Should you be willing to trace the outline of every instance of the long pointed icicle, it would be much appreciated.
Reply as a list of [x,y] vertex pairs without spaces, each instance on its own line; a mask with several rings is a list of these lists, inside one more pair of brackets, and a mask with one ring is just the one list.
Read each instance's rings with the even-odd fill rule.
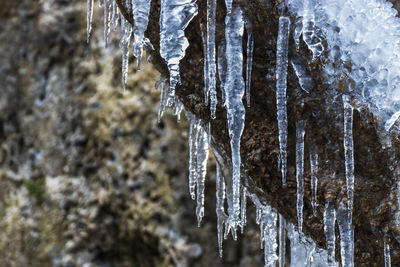
[[207,0],[207,52],[206,54],[208,67],[207,69],[208,83],[210,98],[210,104],[211,118],[215,119],[215,114],[217,102],[216,81],[216,54],[215,41],[216,19],[216,0]]
[[299,232],[302,233],[303,215],[303,208],[304,202],[303,204],[304,188],[304,179],[303,175],[304,169],[304,146],[305,124],[305,120],[298,120],[296,123],[296,169],[297,191],[297,210],[298,224]]
[[207,130],[200,126],[199,131],[197,135],[197,146],[196,144],[197,152],[197,203],[196,212],[199,228],[204,215],[204,200],[205,180],[207,168],[207,163],[209,152],[209,133],[208,135],[209,130]]
[[328,260],[328,266],[336,266],[335,261],[335,226],[336,216],[334,200],[330,199],[326,200],[324,215],[324,231],[327,245],[328,257],[327,262]]
[[279,267],[283,267],[285,266],[286,242],[286,229],[285,231],[286,225],[286,221],[282,215],[280,213],[279,216]]
[[349,226],[348,237],[350,243],[350,247],[351,261],[354,265],[354,236],[352,224],[353,203],[354,195],[354,154],[353,131],[353,109],[349,95],[343,95],[342,98],[343,102],[344,114],[344,142],[345,164],[346,182],[347,194],[348,222]]
[[130,23],[122,16],[121,17],[121,27],[122,37],[120,41],[120,46],[122,50],[122,80],[123,90],[127,89],[126,88],[127,75],[128,71],[129,55],[129,48],[132,31],[132,27]]
[[132,5],[134,24],[133,30],[134,36],[134,55],[137,59],[138,69],[140,69],[140,65],[143,47],[144,39],[144,34],[146,30],[148,25],[151,2],[151,0],[132,0]]
[[281,165],[282,181],[283,185],[286,185],[287,161],[287,135],[288,131],[287,112],[287,101],[286,97],[287,85],[287,76],[288,54],[288,49],[290,29],[290,19],[287,17],[279,17],[279,25],[277,45],[276,66],[276,92],[277,110],[278,128],[279,132],[280,154]]
[[221,168],[217,160],[216,165],[216,176],[217,174],[216,183],[216,203],[217,225],[218,238],[219,254],[222,259],[223,253],[223,227],[226,220],[226,216],[224,208],[225,196],[225,184],[224,179],[221,173]]
[[242,10],[238,6],[234,6],[231,13],[228,13],[225,19],[226,52],[227,64],[227,75],[225,87],[228,124],[232,155],[232,164],[233,168],[232,181],[232,190],[233,202],[232,213],[229,214],[231,220],[235,224],[239,224],[240,208],[240,167],[241,163],[240,152],[240,142],[244,126],[245,109],[242,100],[244,93],[244,81],[242,75],[243,62],[242,47],[242,40],[244,25]]
[[246,96],[247,108],[251,106],[250,98],[251,100],[251,81],[252,69],[253,53],[254,45],[253,34],[250,26],[247,30],[248,30],[247,49],[247,53],[246,72]]
[[201,30],[201,34],[203,46],[204,61],[203,66],[204,87],[204,91],[205,105],[208,106],[209,102],[209,95],[210,91],[209,82],[208,67],[209,69],[207,50],[207,32],[204,28],[203,24],[200,25]]
[[93,10],[93,0],[87,0],[87,41],[89,44],[92,28]]
[[184,34],[184,31],[190,22],[198,13],[198,8],[195,0],[161,0],[160,27],[160,54],[166,62],[169,70],[170,80],[169,99],[172,99],[175,94],[175,88],[178,83],[180,83],[179,64],[180,60],[185,56],[185,51],[189,44],[187,39]]
[[317,197],[318,177],[318,149],[317,145],[313,144],[311,144],[310,149],[310,159],[311,179],[311,185],[312,199],[313,215],[316,216],[317,214]]

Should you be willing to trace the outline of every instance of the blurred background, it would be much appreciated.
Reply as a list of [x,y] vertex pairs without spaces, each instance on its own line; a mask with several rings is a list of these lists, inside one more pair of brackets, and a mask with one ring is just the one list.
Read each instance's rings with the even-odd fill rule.
[[[108,48],[104,48],[103,27],[103,12],[95,1],[94,22],[90,44],[86,44],[86,1],[58,0],[0,0],[0,229],[0,266],[245,266],[263,266],[263,259],[257,228],[252,218],[244,234],[235,243],[230,237],[224,243],[224,259],[218,257],[215,208],[215,162],[209,161],[206,189],[205,218],[198,229],[195,214],[195,202],[190,199],[187,182],[188,153],[187,148],[188,126],[184,117],[179,124],[171,113],[165,114],[160,124],[156,121],[159,95],[153,88],[158,74],[144,59],[139,73],[131,56],[126,93],[121,90],[121,53],[118,47],[120,32],[111,32],[111,42]],[[249,207],[249,217],[255,218],[254,211]]]

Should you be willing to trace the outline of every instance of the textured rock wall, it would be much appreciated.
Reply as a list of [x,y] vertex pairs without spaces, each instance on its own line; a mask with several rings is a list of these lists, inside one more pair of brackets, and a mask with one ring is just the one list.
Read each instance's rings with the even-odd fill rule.
[[[161,123],[157,123],[157,107],[160,93],[153,89],[158,73],[148,64],[144,63],[141,73],[137,71],[131,59],[126,93],[121,91],[121,56],[118,46],[119,34],[114,34],[109,49],[104,48],[102,20],[102,10],[95,8],[94,31],[90,45],[86,45],[86,1],[64,1],[60,0],[40,1],[7,1],[0,2],[0,108],[0,241],[0,266],[177,266],[220,266],[229,265],[256,266],[262,264],[262,256],[258,248],[258,231],[250,231],[238,242],[227,241],[224,261],[218,260],[214,213],[215,199],[213,176],[207,182],[206,216],[203,228],[197,228],[194,213],[194,203],[189,198],[187,186],[187,126],[184,119],[178,125],[175,118],[167,113]],[[210,174],[216,165],[210,164]]]

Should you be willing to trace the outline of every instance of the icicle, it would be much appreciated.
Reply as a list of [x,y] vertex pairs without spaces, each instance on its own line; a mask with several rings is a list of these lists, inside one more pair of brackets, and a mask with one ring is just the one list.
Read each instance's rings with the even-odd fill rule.
[[122,80],[123,90],[127,89],[126,88],[127,75],[128,71],[129,55],[129,50],[130,40],[132,32],[132,27],[130,23],[124,18],[121,15],[121,27],[122,37],[120,41],[120,46],[122,50]]
[[261,246],[263,246],[262,242],[264,241],[264,252],[265,266],[272,267],[276,267],[276,261],[278,258],[276,251],[278,247],[276,239],[277,234],[276,227],[277,216],[276,212],[272,210],[271,206],[263,206],[261,213],[261,221],[260,225],[261,235]]
[[177,96],[175,96],[175,100],[174,101],[175,105],[174,110],[174,114],[177,118],[177,122],[179,123],[180,122],[181,114],[182,111],[184,107],[183,103],[181,102]]
[[208,132],[200,125],[199,130],[197,137],[197,146],[196,144],[197,152],[197,202],[196,213],[198,222],[198,226],[200,227],[201,221],[204,215],[204,199],[205,179],[207,168],[207,163],[209,152],[209,136]]
[[215,114],[217,102],[216,81],[216,56],[215,41],[216,19],[216,0],[207,0],[207,49],[208,77],[210,97],[210,104],[211,118],[215,119]]
[[136,57],[138,66],[138,70],[140,70],[140,66],[143,47],[144,39],[144,34],[146,30],[148,25],[151,2],[151,0],[132,0],[132,9],[134,24],[133,32],[134,34],[134,56]]
[[112,1],[112,13],[111,24],[114,31],[117,29],[119,17],[120,13],[119,15],[119,10],[117,4],[117,2],[116,1]]
[[233,0],[225,0],[226,7],[227,9],[227,13],[230,14],[232,10],[232,4]]
[[387,242],[387,237],[385,237],[384,240],[384,253],[385,267],[391,267],[391,259],[390,250],[390,246]]
[[241,220],[240,224],[241,230],[242,235],[244,231],[244,227],[246,224],[246,209],[247,201],[246,203],[247,193],[247,189],[244,187],[242,187],[241,210]]
[[193,200],[195,199],[195,191],[197,176],[197,145],[198,133],[200,125],[199,126],[199,121],[194,115],[190,113],[190,118],[188,118],[190,124],[189,135],[189,189],[190,195]]
[[225,213],[224,207],[225,197],[225,184],[224,179],[221,174],[221,168],[217,160],[216,167],[216,171],[217,175],[216,182],[216,200],[217,198],[216,204],[217,224],[218,238],[219,254],[222,259],[223,253],[223,226],[226,220],[227,216]]
[[326,241],[328,253],[328,265],[331,266],[335,266],[335,225],[336,217],[334,200],[332,199],[327,199],[326,201],[324,215],[324,230]]
[[294,57],[290,60],[290,61],[293,68],[298,78],[299,84],[302,90],[308,93],[310,93],[314,86],[314,83],[311,76],[307,74],[307,71],[304,65],[298,58]]
[[317,215],[317,197],[318,177],[318,149],[317,145],[311,143],[310,148],[310,159],[311,179],[311,184],[312,200],[313,214],[315,218]]
[[180,60],[184,57],[185,51],[189,44],[184,34],[184,31],[189,23],[197,14],[198,10],[196,0],[161,0],[160,27],[160,53],[168,65],[170,80],[169,99],[172,99],[175,94],[175,87],[180,82],[179,65]]
[[276,66],[276,90],[277,112],[279,135],[281,162],[282,183],[286,186],[287,158],[287,134],[288,130],[287,115],[287,101],[286,97],[287,81],[288,48],[289,41],[290,25],[290,19],[287,17],[279,17],[279,25],[277,45]]
[[93,11],[93,0],[87,0],[87,43],[89,43],[91,34],[92,27]]
[[226,63],[227,64],[225,55],[226,53],[226,43],[224,39],[222,39],[220,44],[218,47],[218,73],[220,84],[221,91],[222,95],[222,103],[225,107],[226,106],[226,102],[225,95],[226,97],[225,89],[226,75],[227,67]]
[[298,120],[296,123],[296,169],[297,191],[297,210],[298,224],[299,232],[302,233],[303,216],[303,212],[304,180],[303,174],[304,168],[304,146],[305,124],[305,120]]
[[209,102],[209,78],[208,71],[209,65],[208,61],[207,48],[207,33],[205,29],[204,28],[203,24],[200,24],[202,41],[203,47],[204,60],[203,67],[204,87],[204,91],[205,105],[207,106]]
[[337,212],[337,220],[339,228],[341,253],[342,266],[350,267],[354,266],[354,256],[352,238],[353,235],[352,226],[348,219],[348,214],[346,206],[342,203],[340,203]]
[[303,28],[302,20],[301,18],[297,18],[294,23],[294,32],[293,36],[296,48],[296,51],[299,51],[300,45],[300,37],[302,33],[302,26]]
[[234,6],[231,13],[226,16],[225,21],[226,28],[225,31],[226,47],[227,69],[227,75],[225,87],[229,135],[231,140],[232,162],[233,169],[232,182],[232,194],[233,202],[232,213],[229,214],[231,221],[239,223],[240,207],[240,167],[241,163],[240,152],[240,143],[241,137],[244,127],[244,123],[245,111],[242,99],[244,92],[244,83],[242,75],[243,62],[242,47],[242,39],[244,27],[244,23],[241,9],[237,6]]
[[286,226],[286,222],[284,218],[280,213],[279,216],[279,267],[284,267],[285,265],[286,247],[286,229],[285,231]]
[[344,110],[344,141],[345,161],[346,177],[346,181],[348,204],[349,215],[350,223],[352,220],[353,201],[354,195],[354,156],[353,133],[353,108],[350,101],[350,97],[346,95],[342,95]]
[[314,27],[315,27],[315,18],[314,9],[316,6],[315,0],[304,0],[303,5],[304,10],[302,11],[304,12],[303,17],[303,39],[306,44],[308,47],[312,52],[313,56],[312,61],[313,61],[319,57],[322,53],[324,49],[321,39],[316,35]]
[[111,15],[109,11],[112,6],[112,1],[110,0],[104,0],[104,8],[103,6],[104,12],[104,31],[105,47],[107,47],[108,46],[110,29],[110,25]]
[[251,102],[250,104],[251,82],[252,65],[253,57],[253,48],[254,44],[253,35],[250,28],[250,31],[248,28],[247,50],[247,54],[246,73],[246,98],[247,106],[250,107]]
[[354,194],[354,155],[353,132],[353,106],[352,108],[350,97],[346,95],[342,95],[343,104],[344,112],[344,142],[345,162],[346,182],[347,194],[348,222],[349,226],[348,237],[350,247],[351,255],[351,259],[354,265],[354,231],[352,225],[353,202]]

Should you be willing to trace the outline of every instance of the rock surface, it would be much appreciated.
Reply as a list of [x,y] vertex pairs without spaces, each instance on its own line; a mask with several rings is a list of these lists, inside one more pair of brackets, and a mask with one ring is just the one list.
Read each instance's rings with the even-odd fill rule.
[[[316,85],[309,95],[301,90],[293,70],[289,67],[288,82],[288,103],[289,125],[288,152],[288,185],[283,189],[278,171],[278,134],[276,116],[275,83],[274,72],[276,48],[277,26],[281,1],[263,1],[237,1],[251,16],[255,39],[252,84],[252,100],[251,107],[246,109],[246,124],[242,139],[241,154],[245,172],[249,178],[246,182],[250,191],[256,192],[290,221],[296,222],[295,133],[295,123],[298,118],[305,119],[307,123],[307,138],[318,145],[321,165],[319,170],[318,203],[317,217],[313,216],[311,203],[308,149],[306,147],[305,183],[304,232],[315,240],[319,247],[325,247],[325,239],[323,229],[323,209],[326,198],[336,199],[336,203],[346,201],[343,137],[343,107],[341,99],[338,95],[347,90],[348,82],[343,76],[338,88],[331,88],[322,81],[322,62],[316,62],[308,65],[307,71],[312,77]],[[398,202],[396,193],[400,145],[396,136],[392,137],[393,149],[383,150],[376,130],[377,124],[372,114],[364,106],[359,106],[354,116],[355,178],[354,216],[355,234],[355,261],[357,266],[380,266],[384,263],[383,254],[383,242],[385,234],[388,238],[392,251],[392,266],[400,265],[400,225],[396,216]],[[206,1],[198,0],[199,12],[185,32],[190,44],[186,52],[186,56],[180,63],[182,83],[176,91],[185,107],[203,119],[211,122],[212,136],[229,156],[230,150],[225,111],[220,104],[217,108],[217,120],[210,120],[208,107],[203,104],[203,57],[200,24],[205,25],[206,15]],[[152,62],[160,72],[165,73],[166,69],[162,60],[158,54],[159,46],[159,30],[158,21],[160,9],[160,1],[152,1],[151,18],[147,34],[155,48],[152,52]],[[218,45],[224,37],[225,1],[218,1],[216,41]],[[309,63],[311,56],[303,42],[300,47],[299,60]],[[132,22],[131,16],[124,0],[117,0],[126,18]],[[336,256],[340,255],[339,250],[339,240],[337,231]],[[295,55],[294,44],[290,43],[290,54]]]

